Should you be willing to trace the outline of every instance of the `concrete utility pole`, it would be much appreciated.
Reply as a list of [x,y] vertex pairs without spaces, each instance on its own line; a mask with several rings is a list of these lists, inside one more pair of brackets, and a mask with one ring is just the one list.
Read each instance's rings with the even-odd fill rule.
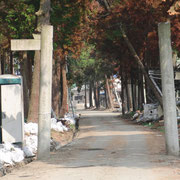
[[165,130],[166,146],[168,154],[178,156],[179,154],[179,146],[178,133],[177,122],[176,107],[175,92],[174,83],[174,79],[172,55],[171,43],[170,34],[170,25],[169,21],[164,23],[159,23],[158,28],[159,41],[160,57],[160,61],[162,80],[162,84],[163,100],[164,122],[165,120]]
[[51,100],[52,92],[51,94],[52,88],[52,60],[53,40],[53,26],[47,25],[43,26],[42,25],[41,38],[41,61],[40,68],[41,66],[40,73],[40,86],[39,107],[39,115],[38,136],[38,149],[37,156],[38,160],[45,159],[50,156],[50,141],[51,133],[50,135],[51,123]]

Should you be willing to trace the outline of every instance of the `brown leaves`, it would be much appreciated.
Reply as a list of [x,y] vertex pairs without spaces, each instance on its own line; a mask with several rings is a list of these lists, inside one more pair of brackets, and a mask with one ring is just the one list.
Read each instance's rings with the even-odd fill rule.
[[180,51],[180,22],[178,17],[174,19],[173,18],[171,27],[172,35],[173,44],[175,47],[176,48]]
[[150,5],[154,8],[156,9],[157,8],[162,4],[163,0],[146,0],[146,3]]
[[172,15],[170,16],[175,15],[180,15],[180,1],[178,0],[179,1],[175,1],[168,11],[169,15]]

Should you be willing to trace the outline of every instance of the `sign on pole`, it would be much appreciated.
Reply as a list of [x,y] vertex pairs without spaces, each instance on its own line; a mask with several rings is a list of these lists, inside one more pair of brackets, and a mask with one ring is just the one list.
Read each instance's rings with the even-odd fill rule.
[[11,50],[14,51],[26,51],[37,50],[41,50],[40,44],[41,42],[40,40],[32,39],[25,39],[17,40],[13,39],[15,40],[11,40]]

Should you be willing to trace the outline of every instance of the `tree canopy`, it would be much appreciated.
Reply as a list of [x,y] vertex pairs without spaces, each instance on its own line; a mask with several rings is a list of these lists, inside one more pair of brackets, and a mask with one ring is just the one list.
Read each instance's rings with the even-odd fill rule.
[[[127,47],[123,38],[121,28],[123,28],[142,63],[146,69],[154,69],[159,68],[159,57],[158,38],[157,27],[159,22],[171,21],[172,44],[173,50],[178,55],[180,51],[180,23],[179,19],[180,13],[180,5],[178,0],[104,0],[51,0],[50,22],[54,27],[54,56],[55,72],[63,67],[67,64],[69,69],[68,78],[68,85],[76,83],[79,87],[86,81],[97,81],[104,80],[105,75],[110,76],[114,74],[122,75],[122,70],[128,79],[134,70],[139,68],[133,57]],[[4,57],[3,53],[10,51],[10,39],[17,38],[24,38],[31,39],[33,33],[37,32],[37,11],[39,10],[40,0],[1,0],[0,5],[0,55]],[[61,73],[56,73],[60,82]]]

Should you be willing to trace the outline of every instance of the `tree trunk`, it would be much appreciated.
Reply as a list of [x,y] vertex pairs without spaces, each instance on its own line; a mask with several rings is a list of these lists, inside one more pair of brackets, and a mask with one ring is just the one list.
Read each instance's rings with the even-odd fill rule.
[[132,55],[136,61],[136,62],[144,75],[146,79],[148,84],[151,88],[153,92],[161,106],[161,108],[163,104],[162,103],[162,98],[158,91],[152,82],[147,73],[144,67],[144,66],[141,61],[135,50],[132,45],[127,36],[125,33],[124,29],[120,26],[120,29],[122,33],[122,35]]
[[64,116],[67,111],[67,89],[68,91],[67,86],[66,71],[66,63],[63,63],[61,67],[62,69],[62,87],[63,91],[62,96],[62,103],[60,111],[60,116],[61,118],[64,117]]
[[[143,75],[141,75],[141,91],[142,103],[144,104],[145,103],[144,92],[144,86]],[[142,107],[143,107],[143,106],[142,105]]]
[[52,107],[57,117],[59,117],[60,113],[60,91],[61,87],[60,89],[61,76],[61,72],[60,57],[56,57],[58,58],[54,61],[53,70],[53,79],[52,84],[53,82],[52,87]]
[[33,122],[37,123],[38,121],[39,104],[39,89],[40,85],[39,87],[40,75],[40,51],[36,51],[35,54],[34,63],[34,67],[32,81],[31,91],[29,107],[28,116],[28,122]]
[[27,55],[27,60],[28,58],[27,63],[28,71],[27,78],[28,80],[27,81],[29,92],[29,98],[31,94],[32,79],[32,74],[33,76],[32,69],[32,63],[33,59],[32,58],[29,54],[28,52]]
[[141,82],[140,75],[140,71],[138,68],[138,74],[137,85],[138,89],[137,87],[138,93],[137,94],[138,100],[137,109],[140,110],[141,108],[142,103],[141,105],[142,101],[141,103]]
[[125,109],[124,96],[124,83],[122,83],[121,86],[121,93],[122,107],[122,115],[125,115]]
[[97,103],[98,107],[96,108],[100,109],[100,91],[99,82],[97,82]]
[[87,91],[86,93],[87,89],[87,85],[85,81],[85,109],[87,109]]
[[106,88],[104,88],[105,96],[105,108],[108,109],[110,107],[108,105],[107,92]]
[[4,74],[5,74],[5,52],[3,52],[1,62],[1,73]]
[[23,78],[23,91],[24,107],[24,117],[26,120],[28,116],[29,102],[29,96],[28,81],[27,77],[28,75],[28,64],[27,53],[25,50],[22,54],[22,62],[20,64],[21,74]]
[[137,81],[136,83],[137,79],[134,84],[134,94],[135,106],[135,110],[138,110],[138,90]]
[[[38,122],[39,102],[39,98],[40,76],[40,51],[35,51],[34,62],[34,69],[32,81],[32,86],[31,90],[30,103],[28,114],[28,121],[31,122]],[[50,12],[49,14],[50,8],[50,0],[40,0],[40,7],[38,12],[36,12],[37,18],[37,27],[36,31],[40,34],[42,25],[48,25],[50,22]]]
[[10,74],[10,60],[8,59],[10,59],[7,51],[5,51],[4,56],[4,63],[5,61],[4,66],[4,74]]
[[122,115],[125,115],[125,109],[124,96],[124,81],[123,70],[122,67],[120,72],[121,78],[121,94],[122,108]]
[[8,55],[11,55],[7,52],[5,52],[5,72],[6,74],[10,74],[10,56]]
[[143,108],[144,98],[143,83],[143,76],[139,71],[138,85],[138,109],[142,110]]
[[94,88],[94,97],[96,109],[98,109],[98,98],[97,89],[97,85],[95,81]]
[[37,28],[36,30],[37,32],[41,32],[41,29],[43,25],[49,25],[50,23],[50,13],[51,7],[50,5],[51,1],[49,0],[40,0],[40,7],[38,11],[37,13],[36,11],[36,14],[38,18]]
[[13,55],[11,50],[10,55],[10,74],[14,74],[13,60]]
[[136,111],[135,104],[134,90],[134,83],[133,70],[131,70],[131,87],[132,101],[133,111]]
[[125,113],[129,112],[128,111],[127,102],[127,95],[126,86],[126,82],[124,82],[124,93],[123,91],[124,95],[124,105]]
[[109,85],[109,81],[107,77],[107,75],[105,75],[106,85],[107,95],[108,93],[109,107],[111,109],[113,109],[113,102],[111,94]]
[[143,92],[143,101],[145,105],[147,103],[146,94],[146,88],[144,76],[143,74],[142,78],[142,82],[143,82],[142,86]]
[[140,79],[139,78],[138,83],[138,110],[140,110],[142,106],[141,95],[142,95],[141,90],[140,81],[139,83]]
[[94,87],[94,96],[96,109],[99,109],[100,107],[100,101],[99,103],[100,99],[99,95],[100,97],[100,95],[98,82],[95,82]]
[[127,111],[130,112],[130,103],[128,91],[128,85],[126,81],[125,88],[127,100]]
[[131,85],[129,82],[127,85],[127,94],[129,101],[129,110],[132,111],[133,109],[132,98],[131,89]]
[[89,108],[92,108],[93,107],[92,96],[92,82],[90,80],[89,87]]

